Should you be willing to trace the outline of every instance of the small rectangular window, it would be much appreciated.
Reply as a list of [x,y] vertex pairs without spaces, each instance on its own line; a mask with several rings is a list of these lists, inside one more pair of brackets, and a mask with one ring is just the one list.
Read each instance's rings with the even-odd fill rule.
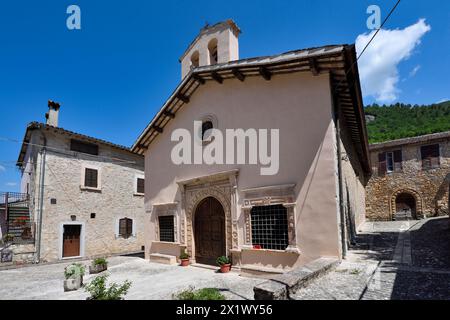
[[146,193],[145,192],[145,179],[141,178],[138,178],[137,181],[137,193],[142,194]]
[[133,220],[128,218],[124,218],[119,220],[119,236],[123,237],[123,238],[127,239],[131,237],[133,233]]
[[440,165],[440,157],[439,144],[436,144],[432,145],[423,146],[422,145],[421,150],[422,168],[426,170],[427,169],[438,168]]
[[271,206],[265,206],[253,207],[251,211],[252,242],[253,245],[263,249],[284,250],[289,246],[288,237],[288,229],[287,208],[281,205],[275,205]]
[[160,216],[159,219],[159,223],[160,241],[165,242],[175,242],[174,235],[174,217],[173,215],[171,216]]
[[86,168],[85,171],[85,187],[94,188],[98,188],[98,170],[94,169]]
[[93,144],[84,142],[82,141],[72,139],[71,142],[70,150],[72,151],[84,153],[86,154],[97,155],[99,154],[99,150],[98,145]]

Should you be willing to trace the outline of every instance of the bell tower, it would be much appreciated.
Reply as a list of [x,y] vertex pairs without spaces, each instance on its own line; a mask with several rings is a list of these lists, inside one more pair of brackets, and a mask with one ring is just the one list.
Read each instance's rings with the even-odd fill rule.
[[189,46],[180,59],[181,65],[181,70],[182,80],[193,68],[204,66],[225,63],[236,60],[239,60],[239,48],[238,37],[241,32],[239,28],[234,22],[233,20],[227,20],[211,26],[207,25],[201,29],[199,34]]

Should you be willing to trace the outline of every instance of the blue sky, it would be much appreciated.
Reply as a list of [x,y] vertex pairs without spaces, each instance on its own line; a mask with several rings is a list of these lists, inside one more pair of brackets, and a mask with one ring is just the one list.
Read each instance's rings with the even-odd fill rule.
[[[60,125],[64,128],[130,146],[180,81],[179,57],[206,22],[213,23],[230,18],[234,19],[243,32],[240,38],[240,58],[274,54],[290,50],[329,44],[354,43],[359,35],[362,42],[370,31],[366,26],[366,8],[373,3],[379,5],[384,18],[396,1],[266,1],[227,1],[225,6],[220,1],[94,1],[90,0],[54,1],[4,1],[0,8],[0,107],[2,111],[0,119],[0,191],[18,191],[19,171],[13,167],[20,148],[20,143],[2,141],[1,137],[22,140],[27,122],[44,120],[48,98],[62,103]],[[382,99],[408,103],[428,104],[450,98],[450,1],[403,0],[385,27],[386,31],[399,28],[399,33],[379,33],[378,51],[369,52],[365,66],[372,82],[363,89],[371,93],[364,98],[366,104]],[[74,3],[81,8],[81,30],[68,30],[66,26],[66,8]],[[404,50],[402,54],[388,48],[402,41]],[[373,64],[372,57],[381,57],[382,66]]]

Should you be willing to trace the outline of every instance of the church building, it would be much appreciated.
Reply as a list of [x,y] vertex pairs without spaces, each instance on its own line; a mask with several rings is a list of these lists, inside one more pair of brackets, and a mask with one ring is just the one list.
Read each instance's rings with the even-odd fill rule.
[[343,257],[365,215],[365,186],[371,173],[371,168],[356,54],[354,45],[333,45],[292,51],[277,55],[240,59],[238,40],[241,30],[231,19],[202,29],[181,57],[181,82],[135,142],[132,151],[145,157],[145,238],[146,258],[156,262],[174,263],[185,249],[193,264],[214,265],[219,256],[228,256],[232,261],[233,268],[245,275],[265,276],[285,272],[321,257]]

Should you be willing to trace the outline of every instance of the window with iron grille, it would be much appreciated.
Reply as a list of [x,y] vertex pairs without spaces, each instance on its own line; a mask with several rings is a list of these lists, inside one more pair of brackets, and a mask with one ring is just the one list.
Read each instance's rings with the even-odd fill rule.
[[79,152],[93,155],[97,155],[99,154],[99,150],[98,145],[93,144],[84,142],[82,141],[72,139],[71,141],[71,145],[70,147],[71,151]]
[[422,146],[421,149],[422,169],[427,169],[438,168],[440,165],[440,157],[439,144],[436,144],[432,145]]
[[172,215],[170,216],[160,216],[159,219],[159,223],[160,241],[165,242],[175,242],[174,235],[174,216]]
[[287,210],[288,209],[281,205],[275,205],[271,206],[265,206],[253,207],[251,211],[252,241],[253,246],[259,246],[263,249],[284,250],[288,247],[288,231]]
[[145,192],[145,180],[141,178],[138,178],[137,181],[137,193],[144,194]]
[[85,171],[85,182],[84,186],[87,187],[94,188],[98,188],[98,170],[94,169],[86,168]]
[[124,218],[119,220],[119,236],[123,237],[123,238],[127,239],[131,237],[133,233],[133,220],[128,218]]

